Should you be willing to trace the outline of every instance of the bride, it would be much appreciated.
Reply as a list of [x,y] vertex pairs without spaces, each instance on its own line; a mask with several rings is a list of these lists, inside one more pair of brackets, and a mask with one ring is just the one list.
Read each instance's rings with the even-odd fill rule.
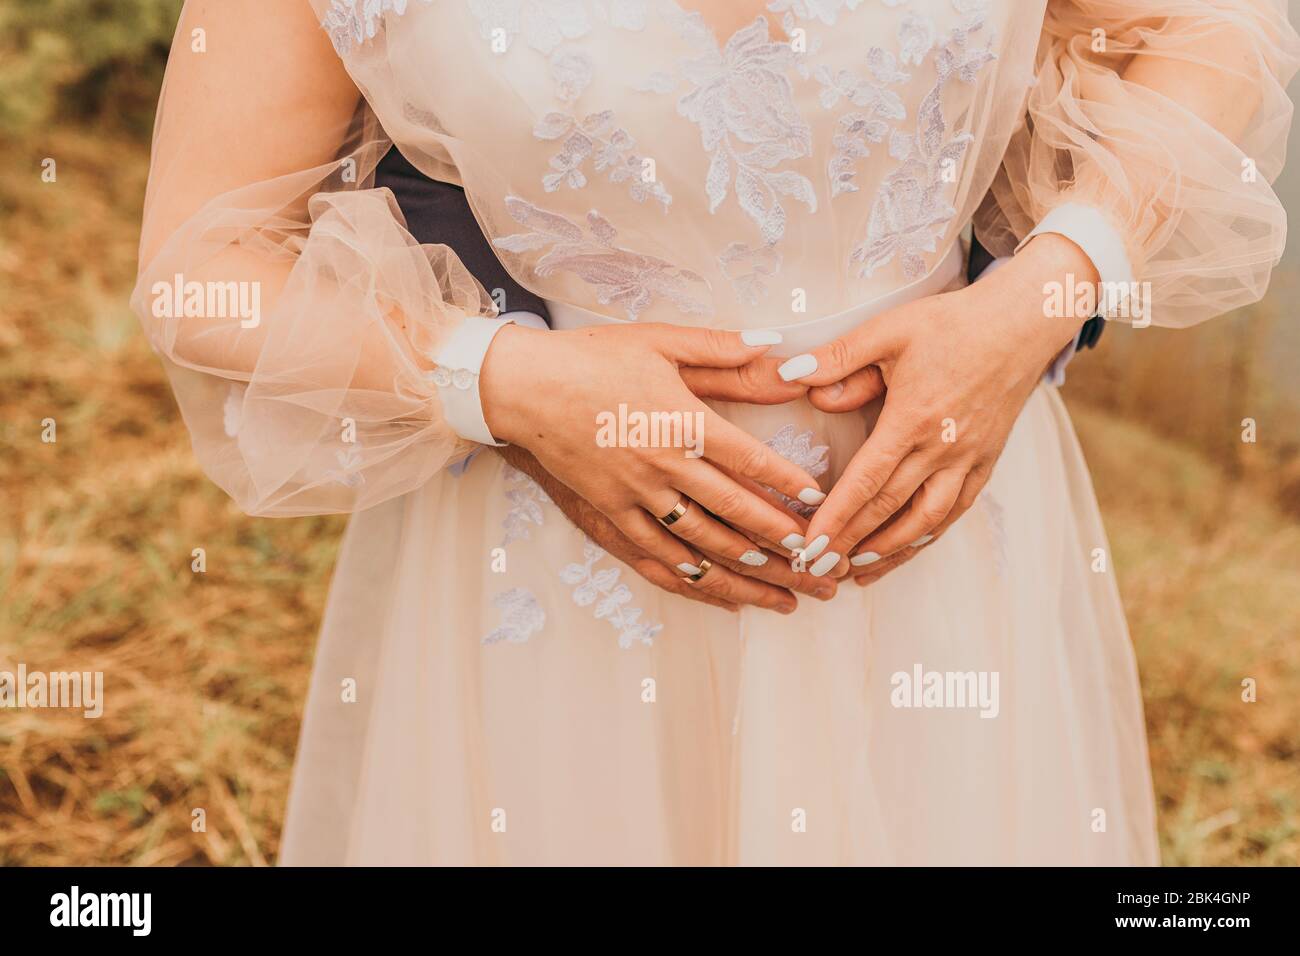
[[[1291,109],[1283,91],[1300,48],[1277,0],[294,0],[189,0],[177,31],[158,114],[134,306],[168,370],[203,468],[251,515],[351,513],[319,644],[280,855],[285,864],[1155,864],[1158,854],[1139,687],[1110,555],[1085,465],[1054,383],[1089,317],[1183,327],[1258,299],[1284,244],[1285,216],[1269,186],[1282,162]],[[550,329],[479,284],[448,245],[418,243],[374,167],[393,143],[424,176],[463,188],[482,233],[517,284],[545,303]],[[970,228],[999,260],[973,284],[965,278]]]

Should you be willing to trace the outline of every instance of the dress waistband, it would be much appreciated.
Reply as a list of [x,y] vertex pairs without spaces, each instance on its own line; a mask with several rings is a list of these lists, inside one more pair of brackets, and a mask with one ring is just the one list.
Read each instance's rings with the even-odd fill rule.
[[[836,314],[799,323],[765,328],[782,334],[783,342],[770,350],[769,354],[778,357],[788,357],[813,350],[843,335],[874,316],[901,305],[942,291],[961,274],[964,256],[962,244],[958,239],[952,246],[941,262],[926,275],[905,286]],[[603,315],[568,303],[547,300],[547,307],[553,328],[565,330],[601,325],[629,324],[632,320]]]

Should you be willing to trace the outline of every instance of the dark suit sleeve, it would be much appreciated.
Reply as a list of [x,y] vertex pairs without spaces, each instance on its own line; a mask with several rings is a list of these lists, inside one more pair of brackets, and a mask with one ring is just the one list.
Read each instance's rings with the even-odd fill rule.
[[391,189],[406,220],[409,231],[421,243],[441,243],[450,247],[473,276],[491,293],[497,289],[505,290],[502,312],[523,310],[537,313],[550,324],[544,301],[515,282],[498,259],[474,217],[464,192],[460,187],[430,179],[410,164],[394,146],[380,163],[376,171],[375,186]]

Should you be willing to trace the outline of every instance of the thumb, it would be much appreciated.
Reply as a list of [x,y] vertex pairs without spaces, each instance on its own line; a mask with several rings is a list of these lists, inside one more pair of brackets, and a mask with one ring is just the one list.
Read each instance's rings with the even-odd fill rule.
[[763,354],[772,346],[780,343],[783,339],[779,332],[764,330],[746,330],[742,332],[664,325],[658,335],[658,344],[663,355],[681,365],[720,368],[734,368],[747,364]]
[[839,413],[858,409],[883,395],[886,388],[880,369],[873,364],[854,372],[842,380],[823,386],[816,386],[808,389],[808,399],[815,408],[828,413]]
[[846,334],[813,351],[792,357],[779,366],[778,373],[784,381],[796,381],[811,386],[824,386],[847,378],[855,372],[892,356],[897,348],[892,323],[881,320],[884,316],[868,321]]

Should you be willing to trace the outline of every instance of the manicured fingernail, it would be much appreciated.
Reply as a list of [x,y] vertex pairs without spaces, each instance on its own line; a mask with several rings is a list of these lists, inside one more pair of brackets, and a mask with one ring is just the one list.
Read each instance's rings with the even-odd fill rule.
[[929,534],[924,534],[909,546],[913,548],[919,547],[933,540],[933,535]]
[[748,346],[767,346],[779,344],[783,341],[783,336],[779,332],[772,330],[746,330],[741,333],[742,342]]
[[802,556],[805,561],[811,561],[821,554],[829,543],[830,539],[828,535],[822,534],[809,543],[802,553]]
[[781,546],[790,551],[794,551],[803,547],[805,540],[803,535],[795,533],[791,533],[781,540]]
[[832,551],[825,554],[812,565],[809,572],[815,577],[822,577],[834,567],[838,563],[840,555],[836,552]]
[[688,575],[700,574],[700,568],[688,563],[679,563],[677,566],[678,570]]
[[753,550],[749,550],[740,556],[739,561],[747,565],[754,567],[760,567],[766,564],[768,560],[767,556],[758,551]]
[[796,356],[783,363],[778,369],[778,373],[783,380],[788,382],[808,376],[817,370],[818,364],[816,357],[808,352]]
[[821,503],[826,499],[827,495],[816,488],[809,487],[801,490],[798,494],[798,499],[803,503],[809,505],[817,505]]
[[850,564],[854,566],[863,566],[871,564],[879,560],[881,555],[873,551],[865,551],[850,558]]

